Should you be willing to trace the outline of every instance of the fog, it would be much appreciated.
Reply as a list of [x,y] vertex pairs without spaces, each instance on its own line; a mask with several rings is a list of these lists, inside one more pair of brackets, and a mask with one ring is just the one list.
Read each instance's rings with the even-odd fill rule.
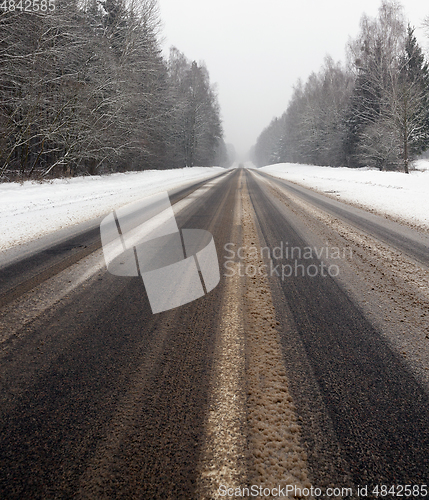
[[[217,0],[213,2],[198,0],[159,0],[161,16],[164,53],[168,55],[170,46],[175,46],[190,59],[206,63],[212,83],[216,83],[222,113],[225,141],[234,145],[238,154],[243,157],[273,117],[281,115],[286,109],[295,84],[299,78],[305,80],[311,72],[319,70],[326,55],[332,56],[334,60],[345,60],[345,47],[349,38],[358,35],[360,20],[363,12],[375,18],[380,3],[369,0],[362,0],[358,2],[307,0],[296,1],[278,0],[251,1],[247,0]],[[420,0],[407,0],[402,3],[406,17],[417,28],[416,34],[420,43],[427,49],[429,38],[425,38],[421,25],[425,17],[429,16],[429,8]]]

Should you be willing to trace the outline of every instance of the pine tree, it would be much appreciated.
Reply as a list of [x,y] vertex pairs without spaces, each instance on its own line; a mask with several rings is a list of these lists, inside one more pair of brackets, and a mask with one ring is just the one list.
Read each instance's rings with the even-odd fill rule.
[[402,140],[402,152],[404,171],[409,173],[409,162],[429,148],[429,66],[425,59],[423,52],[418,44],[412,27],[408,25],[408,31],[405,46],[405,52],[399,74],[399,88],[395,110],[394,118]]

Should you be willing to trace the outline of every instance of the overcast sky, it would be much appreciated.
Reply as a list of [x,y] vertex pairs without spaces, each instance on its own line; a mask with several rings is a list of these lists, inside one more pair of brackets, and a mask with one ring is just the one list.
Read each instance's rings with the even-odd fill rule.
[[[233,144],[239,154],[245,154],[255,142],[258,136],[275,116],[280,116],[286,109],[292,93],[292,88],[298,78],[306,79],[312,71],[319,71],[325,55],[329,54],[336,60],[344,61],[345,47],[349,37],[355,37],[359,31],[359,22],[363,12],[375,18],[381,1],[368,0],[351,1],[343,0],[215,0],[159,0],[161,18],[163,25],[164,49],[167,56],[170,46],[174,45],[191,60],[205,61],[212,83],[216,83],[222,114],[226,142]],[[404,0],[402,4],[406,15],[413,26],[420,27],[424,18],[429,15],[429,7],[426,0]],[[419,41],[427,46],[427,41],[421,29],[417,34]]]

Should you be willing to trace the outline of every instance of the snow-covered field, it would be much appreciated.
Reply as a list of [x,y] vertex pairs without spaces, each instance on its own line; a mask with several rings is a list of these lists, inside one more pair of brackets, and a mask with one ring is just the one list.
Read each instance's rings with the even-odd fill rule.
[[394,218],[414,224],[422,227],[429,228],[429,160],[418,160],[415,165],[415,170],[408,175],[398,172],[383,172],[366,168],[360,169],[324,167],[287,163],[267,166],[260,169],[276,177],[286,179],[304,186],[335,196],[338,200],[353,203],[381,214],[388,214]]
[[14,246],[31,241],[39,237],[72,225],[99,217],[119,207],[149,195],[179,187],[193,181],[199,181],[225,171],[219,167],[194,167],[180,169],[157,171],[131,172],[105,176],[79,177],[68,179],[58,179],[45,183],[29,182],[0,184],[0,251]]

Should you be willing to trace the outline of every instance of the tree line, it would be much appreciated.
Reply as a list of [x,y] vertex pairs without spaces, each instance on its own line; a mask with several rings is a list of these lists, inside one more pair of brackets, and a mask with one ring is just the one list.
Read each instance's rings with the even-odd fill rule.
[[422,49],[417,42],[413,28],[406,23],[402,7],[395,2],[383,1],[376,19],[372,19],[365,15],[361,19],[359,36],[348,43],[346,65],[336,63],[328,56],[320,72],[311,74],[305,83],[298,81],[286,112],[280,118],[275,118],[259,137],[252,153],[254,162],[259,166],[282,162],[288,162],[321,165],[357,167],[367,166],[385,170],[399,170],[408,173],[411,161],[429,149],[429,66]]
[[43,9],[37,0],[37,10],[26,11],[18,0],[7,0],[0,5],[0,179],[5,180],[20,177],[37,177],[193,166],[227,165],[229,159],[224,142],[218,100],[205,65],[190,61],[176,49],[172,49],[167,61],[162,55],[159,41],[160,19],[156,0],[127,1],[123,0],[52,0],[44,2]]

